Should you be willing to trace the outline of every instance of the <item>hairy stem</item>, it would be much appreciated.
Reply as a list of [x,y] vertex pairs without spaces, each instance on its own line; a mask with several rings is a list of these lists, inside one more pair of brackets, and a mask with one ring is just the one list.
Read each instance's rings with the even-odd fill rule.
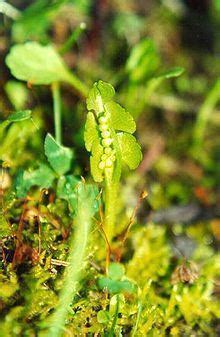
[[58,82],[54,82],[53,84],[52,82],[52,86],[53,104],[54,118],[55,134],[55,138],[57,142],[57,143],[61,144],[62,142],[62,133],[61,110],[61,101],[60,90],[60,86]]
[[89,235],[91,224],[91,219],[92,215],[91,210],[90,200],[83,198],[79,198],[78,203],[78,211],[75,220],[74,225],[75,229],[75,233],[71,241],[69,257],[68,260],[69,264],[66,275],[64,279],[64,284],[60,294],[58,306],[53,316],[51,325],[48,336],[58,337],[62,336],[64,329],[69,307],[76,293],[79,289],[79,282],[82,276],[82,270],[85,269],[85,256]]

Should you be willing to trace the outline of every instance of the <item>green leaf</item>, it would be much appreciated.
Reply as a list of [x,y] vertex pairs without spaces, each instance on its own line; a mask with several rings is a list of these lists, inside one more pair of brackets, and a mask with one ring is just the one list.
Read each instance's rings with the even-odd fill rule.
[[45,149],[45,153],[49,162],[51,166],[57,174],[62,175],[69,171],[71,167],[71,163],[73,156],[73,152],[69,148],[61,146],[61,145],[57,143],[53,137],[49,134],[46,135],[44,147]]
[[118,133],[117,136],[119,144],[121,151],[122,161],[123,159],[124,163],[128,165],[130,169],[135,169],[139,164],[142,159],[142,154],[140,145],[136,141],[135,137],[127,133]]
[[214,4],[216,11],[220,11],[220,0],[215,0],[214,3]]
[[52,186],[53,181],[55,178],[55,176],[53,172],[47,165],[43,164],[41,164],[36,170],[30,171],[26,171],[20,170],[16,178],[14,186],[18,197],[24,197],[26,196],[29,189],[33,186],[38,186],[41,188],[48,188]]
[[50,25],[52,25],[53,20],[56,15],[59,8],[63,1],[61,0],[52,1],[48,0],[37,0],[32,3],[29,1],[25,3],[29,6],[22,10],[21,14],[16,21],[12,24],[12,36],[13,36],[12,40],[18,42],[23,42],[29,40],[48,40],[48,29]]
[[129,112],[128,112],[118,104],[112,101],[107,103],[106,102],[105,107],[106,111],[110,113],[111,117],[112,126],[115,130],[127,132],[132,133],[134,133],[136,129],[136,124],[133,118],[130,114]]
[[70,175],[66,175],[68,176],[64,176],[60,177],[58,182],[57,189],[57,195],[58,197],[67,201],[71,212],[74,213],[77,211],[78,206],[78,202],[82,202],[78,200],[83,196],[83,202],[85,202],[86,203],[89,199],[91,202],[91,208],[90,213],[94,214],[98,211],[100,203],[100,198],[98,198],[99,192],[97,186],[90,184],[86,184],[79,180],[80,179]]
[[21,111],[17,111],[17,112],[11,114],[7,119],[8,121],[13,122],[18,122],[26,120],[31,118],[32,113],[31,110],[25,110]]
[[185,71],[184,68],[180,67],[177,67],[173,68],[155,77],[156,78],[166,79],[178,77],[179,76]]
[[101,160],[101,157],[103,153],[103,148],[100,144],[98,140],[96,141],[94,141],[92,148],[92,154],[90,158],[91,173],[93,177],[93,179],[97,182],[102,182],[103,180],[103,175],[102,170],[99,169],[99,164]]
[[110,316],[109,312],[104,310],[100,310],[97,314],[97,321],[102,324],[108,323],[110,320]]
[[14,185],[17,197],[20,198],[25,197],[30,187],[29,182],[24,180],[24,171],[22,170],[20,170],[17,175],[15,179]]
[[28,91],[27,86],[23,83],[16,81],[11,80],[7,82],[4,88],[7,95],[11,103],[17,111],[25,108],[25,105],[28,100]]
[[157,51],[153,41],[149,39],[145,39],[141,41],[135,46],[133,48],[127,62],[126,67],[130,75],[130,79],[135,82],[140,82],[153,76],[158,68],[160,63],[160,59]]
[[99,80],[97,84],[97,87],[99,91],[102,98],[103,103],[105,103],[111,100],[114,96],[115,95],[115,91],[113,87],[110,83],[104,82],[100,80]]
[[125,273],[125,269],[123,265],[119,263],[110,263],[108,271],[108,276],[113,280],[119,280],[123,277]]
[[98,130],[96,121],[93,113],[91,112],[90,111],[87,115],[87,119],[86,120],[84,136],[85,144],[87,151],[91,151],[92,146],[93,142],[98,140],[99,138]]
[[136,285],[128,280],[119,281],[117,280],[113,280],[109,278],[105,277],[103,277],[98,279],[98,287],[102,290],[107,289],[110,293],[115,294],[123,292],[128,293],[134,293],[137,289]]
[[19,44],[12,47],[9,53],[6,58],[6,63],[14,77],[20,80],[27,81],[33,84],[39,85],[42,84],[50,84],[53,82],[65,80],[69,76],[68,71],[60,56],[56,51],[51,45],[43,46],[36,42],[28,42],[24,44]]
[[31,118],[31,110],[23,110],[25,111],[20,111],[12,113],[7,119],[2,122],[0,122],[0,132],[3,133],[5,128],[11,123],[14,122],[20,122]]
[[77,203],[77,197],[75,187],[76,189],[77,184],[79,184],[80,180],[77,178],[71,175],[66,175],[68,176],[61,176],[58,181],[57,188],[57,196],[67,201],[69,205],[70,211],[73,212],[75,211]]
[[111,84],[104,82],[100,80],[100,81],[94,83],[93,87],[90,91],[88,95],[87,102],[87,109],[89,110],[93,110],[98,114],[104,111],[104,104],[110,101],[113,97],[115,93],[115,91]]
[[37,169],[33,171],[25,171],[24,174],[24,181],[28,183],[30,187],[31,186],[39,186],[42,188],[47,188],[51,187],[53,181],[55,177],[53,172],[47,165],[43,164],[41,164],[38,169]]

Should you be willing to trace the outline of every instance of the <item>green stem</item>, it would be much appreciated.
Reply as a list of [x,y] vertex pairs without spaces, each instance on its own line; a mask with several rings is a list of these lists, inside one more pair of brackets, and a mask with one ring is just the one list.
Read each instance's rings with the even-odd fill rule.
[[131,337],[135,337],[137,334],[138,329],[138,325],[139,323],[142,310],[142,305],[141,301],[139,301],[138,306],[137,316],[135,325],[133,329],[132,330]]
[[118,317],[119,309],[119,296],[117,293],[116,297],[117,295],[117,300],[116,305],[114,317],[111,328],[109,335],[109,337],[111,337],[115,336],[115,329]]
[[118,189],[118,184],[114,184],[106,180],[105,187],[105,207],[104,226],[105,232],[110,243],[112,239],[114,234],[115,221],[116,217],[116,204]]
[[52,82],[52,88],[53,102],[54,118],[55,134],[55,138],[57,142],[57,143],[61,144],[62,142],[62,136],[61,117],[61,101],[60,90],[60,86],[58,82],[54,82],[53,84]]
[[[74,224],[75,229],[75,233],[71,241],[69,257],[68,260],[69,264],[66,275],[64,279],[64,284],[60,294],[58,306],[53,316],[50,329],[49,328],[48,336],[58,337],[62,336],[68,312],[69,307],[76,293],[79,289],[79,282],[82,276],[82,270],[85,269],[85,261],[86,249],[88,242],[90,229],[91,225],[92,211],[92,206],[90,200],[83,197],[78,198],[78,209]],[[85,208],[85,204],[87,205]]]
[[73,74],[69,72],[68,73],[65,79],[67,83],[69,83],[75,89],[84,97],[87,97],[88,93],[89,90],[87,86],[82,82]]
[[86,25],[83,21],[72,33],[65,43],[62,46],[59,51],[61,53],[59,54],[64,54],[77,42],[83,31],[85,31],[86,27]]

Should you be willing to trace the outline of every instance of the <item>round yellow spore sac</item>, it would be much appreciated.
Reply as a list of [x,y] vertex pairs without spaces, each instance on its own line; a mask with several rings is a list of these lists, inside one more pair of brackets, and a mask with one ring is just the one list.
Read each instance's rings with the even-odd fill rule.
[[112,144],[113,140],[111,138],[107,138],[102,140],[102,144],[104,147],[108,147]]
[[103,116],[99,118],[99,123],[102,124],[106,124],[108,120],[109,119],[105,116]]
[[106,124],[101,124],[99,127],[100,131],[103,132],[108,130],[108,125]]
[[111,154],[112,150],[112,148],[110,147],[105,147],[104,152],[104,153],[108,155]]
[[101,133],[102,138],[109,138],[111,134],[110,135],[110,131],[107,130],[102,132]]
[[106,165],[104,161],[101,161],[99,164],[99,169],[103,170],[104,169]]
[[105,165],[107,168],[111,168],[113,164],[112,160],[109,158],[108,158],[105,163]]

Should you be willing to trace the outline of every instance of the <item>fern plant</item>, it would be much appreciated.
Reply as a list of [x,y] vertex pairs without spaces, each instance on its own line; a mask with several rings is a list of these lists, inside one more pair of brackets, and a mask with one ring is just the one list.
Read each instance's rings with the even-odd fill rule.
[[88,111],[84,136],[86,149],[91,153],[90,159],[91,173],[95,181],[100,183],[104,182],[105,200],[105,206],[104,225],[106,234],[110,242],[113,237],[116,213],[116,208],[117,196],[121,174],[122,165],[125,164],[131,169],[135,169],[139,164],[142,158],[142,154],[140,146],[133,135],[136,129],[136,124],[130,113],[113,100],[115,93],[114,88],[108,83],[101,81],[97,81],[93,86],[88,95],[87,102],[87,107]]

